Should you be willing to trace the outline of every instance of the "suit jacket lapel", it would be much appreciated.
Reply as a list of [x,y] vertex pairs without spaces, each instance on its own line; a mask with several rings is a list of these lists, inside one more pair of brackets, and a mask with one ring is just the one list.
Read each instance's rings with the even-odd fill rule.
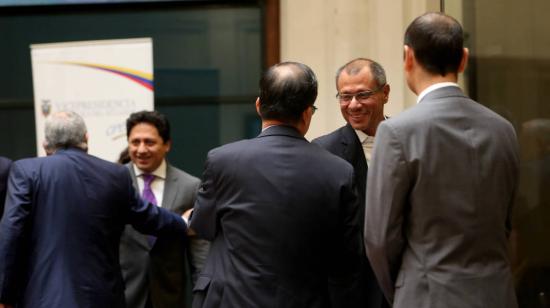
[[176,187],[177,187],[176,183],[179,179],[174,175],[173,168],[170,164],[167,164],[166,177],[164,185],[164,191],[163,196],[162,207],[168,209],[173,209],[174,205],[174,201],[176,197],[177,191]]
[[137,181],[137,179],[134,168],[132,163],[131,162],[126,165],[128,167],[131,177],[134,188],[139,192],[137,193],[141,195],[141,191],[140,193],[139,188]]
[[357,188],[362,198],[365,198],[366,183],[367,171],[368,167],[362,145],[357,135],[351,125],[347,124],[342,131],[344,137],[342,140],[343,146],[345,146],[344,153],[344,157],[347,161],[351,163],[354,168],[356,175],[356,182]]
[[[146,236],[134,230],[132,233],[131,233],[135,240],[140,243],[140,244],[145,250],[149,251],[151,248],[151,246]],[[141,192],[139,189],[138,183],[137,182],[137,178],[134,170],[134,166],[132,162],[131,162],[126,165],[128,167],[134,187],[138,194],[141,196]],[[130,225],[127,225],[127,229],[128,227]]]

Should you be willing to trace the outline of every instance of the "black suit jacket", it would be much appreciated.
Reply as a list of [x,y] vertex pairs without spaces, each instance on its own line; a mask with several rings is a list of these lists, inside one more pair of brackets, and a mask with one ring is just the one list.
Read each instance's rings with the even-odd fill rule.
[[[347,124],[331,133],[315,139],[312,142],[319,145],[335,155],[347,160],[353,167],[355,172],[355,181],[358,186],[357,190],[360,197],[360,215],[364,218],[360,220],[361,230],[364,230],[364,224],[365,202],[367,174],[368,168],[362,145],[359,140],[356,133],[351,125]],[[372,308],[385,307],[389,306],[378,283],[367,256],[363,244],[362,247],[362,261],[361,282],[363,291],[361,300],[364,302],[364,307]]]
[[265,130],[256,138],[226,145],[209,152],[191,223],[191,227],[202,237],[213,241],[205,266],[196,283],[193,306],[207,308],[257,308],[283,307],[287,308],[362,307],[356,297],[357,273],[361,260],[360,232],[357,200],[353,179],[353,169],[347,162],[308,142],[293,128],[285,126],[274,126]]
[[12,163],[12,161],[6,158],[2,157],[0,157],[0,220],[3,214],[4,206],[4,205],[6,194],[7,184],[7,180],[9,173],[10,167]]

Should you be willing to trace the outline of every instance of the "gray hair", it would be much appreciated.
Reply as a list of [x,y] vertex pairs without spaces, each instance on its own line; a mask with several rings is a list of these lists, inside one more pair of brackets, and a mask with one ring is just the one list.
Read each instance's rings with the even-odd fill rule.
[[73,148],[75,147],[83,150],[87,150],[87,136],[86,138],[87,131],[85,123],[81,116],[74,112],[70,111],[61,111],[53,114],[45,121],[45,141],[44,146],[47,153],[52,153],[59,149]]
[[368,66],[378,87],[382,86],[386,84],[386,76],[384,68],[377,62],[371,59],[363,58],[357,58],[347,63],[338,69],[336,73],[336,86],[338,89],[338,81],[340,76],[343,71],[350,75],[355,75],[359,73],[363,68]]

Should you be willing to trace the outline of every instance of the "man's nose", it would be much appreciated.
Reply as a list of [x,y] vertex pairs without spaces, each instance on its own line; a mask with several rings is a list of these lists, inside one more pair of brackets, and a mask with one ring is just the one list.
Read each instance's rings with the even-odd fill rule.
[[348,108],[354,109],[359,108],[360,108],[362,104],[358,101],[355,95],[354,95],[351,100],[348,106]]
[[138,148],[137,147],[138,152],[146,152],[147,150],[147,148],[144,142],[140,142],[142,143],[139,143]]

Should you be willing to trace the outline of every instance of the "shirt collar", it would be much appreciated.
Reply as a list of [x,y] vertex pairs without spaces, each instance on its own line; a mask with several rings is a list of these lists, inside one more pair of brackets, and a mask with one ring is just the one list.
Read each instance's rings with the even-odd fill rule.
[[450,86],[458,87],[460,86],[456,83],[452,82],[440,82],[442,83],[437,83],[433,84],[425,89],[418,95],[417,102],[418,104],[428,93],[432,92],[437,89]]
[[[156,176],[158,178],[164,179],[166,178],[166,174],[167,168],[166,160],[164,159],[158,168],[152,172],[150,173]],[[147,172],[145,172],[140,169],[134,164],[132,164],[136,175],[137,178]]]
[[[356,130],[354,129],[358,137],[360,142],[363,143],[365,143],[368,139],[369,141],[374,139],[374,136],[370,136],[364,132],[360,130]],[[388,119],[386,118],[388,117],[384,115],[384,120]]]
[[367,142],[375,140],[374,139],[374,137],[372,136],[367,135],[367,134],[360,130],[354,130],[358,137],[361,144],[363,144]]

